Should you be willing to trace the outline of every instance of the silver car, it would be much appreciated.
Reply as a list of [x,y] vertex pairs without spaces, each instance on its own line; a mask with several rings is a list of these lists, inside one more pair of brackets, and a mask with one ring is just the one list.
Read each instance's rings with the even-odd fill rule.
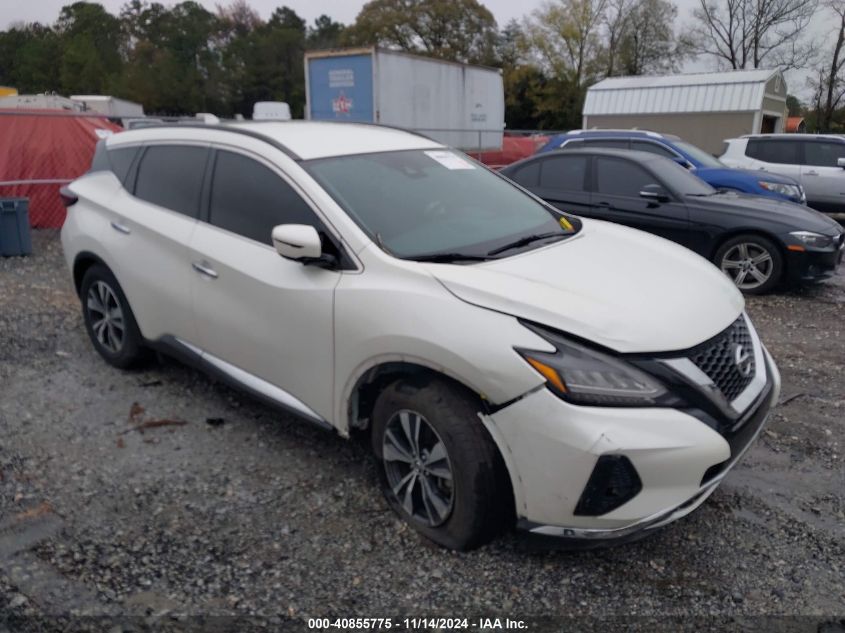
[[766,134],[762,135],[748,135],[726,141],[726,148],[721,160],[729,166],[753,169],[789,176],[799,181],[806,193],[808,206],[830,215],[839,221],[845,219],[845,136],[838,135],[784,134]]

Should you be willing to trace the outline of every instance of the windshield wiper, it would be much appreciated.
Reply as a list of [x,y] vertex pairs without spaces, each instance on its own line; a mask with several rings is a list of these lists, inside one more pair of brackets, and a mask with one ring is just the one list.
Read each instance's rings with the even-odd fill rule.
[[486,261],[492,258],[485,255],[476,255],[460,253],[431,253],[404,258],[411,260],[421,262],[444,263],[449,263],[457,261]]
[[570,234],[556,231],[554,232],[550,232],[525,236],[512,242],[492,250],[487,253],[488,256],[492,256],[516,248],[527,245],[536,241],[553,237],[565,238]]

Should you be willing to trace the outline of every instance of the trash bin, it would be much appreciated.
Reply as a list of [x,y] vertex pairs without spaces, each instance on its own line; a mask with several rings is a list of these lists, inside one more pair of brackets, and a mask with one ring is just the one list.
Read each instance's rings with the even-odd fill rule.
[[32,252],[28,211],[28,198],[0,198],[0,256],[15,256],[28,255]]

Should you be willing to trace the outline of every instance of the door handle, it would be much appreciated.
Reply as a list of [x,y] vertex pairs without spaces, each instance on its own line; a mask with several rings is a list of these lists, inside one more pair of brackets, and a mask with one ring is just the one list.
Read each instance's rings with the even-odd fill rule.
[[607,208],[607,209],[611,208],[611,203],[604,201],[596,203],[596,207]]
[[817,176],[820,174],[816,171],[809,171],[804,173],[804,175],[813,176]]
[[127,235],[131,233],[131,229],[125,225],[116,221],[112,221],[110,224],[113,229],[123,234],[127,234]]
[[218,273],[204,262],[203,263],[197,262],[193,262],[192,267],[198,272],[212,279],[218,278]]

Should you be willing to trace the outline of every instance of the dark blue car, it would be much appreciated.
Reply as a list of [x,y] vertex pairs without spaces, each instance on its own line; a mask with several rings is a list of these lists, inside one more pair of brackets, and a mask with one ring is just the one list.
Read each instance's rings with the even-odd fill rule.
[[547,152],[551,150],[601,147],[645,151],[668,158],[691,170],[695,175],[717,189],[735,191],[787,200],[801,204],[806,204],[806,196],[800,184],[792,178],[767,172],[729,168],[707,152],[672,135],[640,130],[576,130],[568,133],[553,136],[537,153]]

